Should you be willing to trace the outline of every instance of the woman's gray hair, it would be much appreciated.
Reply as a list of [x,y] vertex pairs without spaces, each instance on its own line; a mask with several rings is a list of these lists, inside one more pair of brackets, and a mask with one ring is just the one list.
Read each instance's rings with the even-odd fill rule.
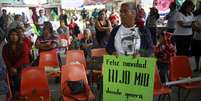
[[137,3],[131,2],[125,2],[121,4],[121,8],[123,6],[127,6],[130,11],[131,9],[132,13],[136,14],[137,9],[136,4]]

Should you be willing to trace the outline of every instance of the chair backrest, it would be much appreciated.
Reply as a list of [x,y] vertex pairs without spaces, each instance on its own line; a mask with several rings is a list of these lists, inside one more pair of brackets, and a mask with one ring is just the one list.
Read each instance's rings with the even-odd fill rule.
[[161,82],[159,72],[157,67],[155,68],[155,72],[154,85],[154,90],[161,89],[163,86]]
[[187,56],[173,56],[175,57],[171,57],[170,62],[170,67],[169,78],[172,82],[173,81],[187,77],[191,77],[192,75],[191,64],[190,66],[189,60]]
[[[21,78],[20,95],[24,97],[26,97],[24,96],[28,97],[29,100],[27,101],[42,101],[40,100],[39,100],[41,96],[42,97],[45,99],[51,99],[50,98],[50,93],[48,85],[48,81],[44,71],[39,68],[33,67],[29,67],[24,69],[23,69],[21,74]],[[32,100],[34,99],[39,99],[37,100]],[[43,100],[45,101],[47,100]]]
[[91,52],[91,56],[94,57],[102,57],[107,54],[107,52],[105,48],[95,48],[97,49],[92,49]]
[[85,68],[87,68],[86,61],[83,50],[69,50],[68,52],[67,50],[66,56],[67,54],[66,59],[66,64],[70,64],[74,62],[79,62],[79,63],[84,65]]
[[88,82],[84,66],[81,64],[67,64],[62,67],[61,76],[61,89],[62,91],[65,87],[65,91],[67,91],[66,93],[69,95],[71,95],[71,92],[69,87],[67,86],[66,81],[76,81],[83,80],[84,82],[85,89],[89,88]]
[[44,66],[56,67],[60,66],[60,65],[57,52],[55,51],[57,50],[52,50],[48,51],[45,51],[40,53],[39,63],[39,67],[42,68],[46,67]]

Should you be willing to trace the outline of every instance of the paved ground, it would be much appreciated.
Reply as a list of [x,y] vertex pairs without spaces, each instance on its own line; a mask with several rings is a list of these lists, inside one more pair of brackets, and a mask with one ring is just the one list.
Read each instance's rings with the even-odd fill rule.
[[[60,90],[59,85],[60,87],[59,83],[55,83],[53,79],[51,80],[49,80],[50,87],[53,97],[52,96],[52,101],[59,101],[60,93],[59,88]],[[196,89],[192,90],[192,91],[187,99],[187,101],[201,101],[201,89]],[[178,101],[178,98],[177,93],[178,89],[176,87],[172,87],[173,93],[172,91],[171,98],[172,100],[170,101]],[[95,93],[93,94],[95,94],[97,98],[96,97],[96,101],[100,101],[98,100],[100,96],[100,95],[99,91],[96,89],[96,85],[92,87],[92,88]],[[194,69],[195,68],[194,61],[192,58],[189,58],[190,61],[192,65],[192,69]],[[201,72],[196,72],[198,73],[194,73],[194,75],[201,75]],[[186,93],[186,91],[182,91],[182,98],[184,98],[184,93]],[[158,97],[154,97],[154,100],[152,101],[158,101]],[[166,101],[168,101],[167,97],[165,100]],[[180,101],[184,101],[183,99]]]

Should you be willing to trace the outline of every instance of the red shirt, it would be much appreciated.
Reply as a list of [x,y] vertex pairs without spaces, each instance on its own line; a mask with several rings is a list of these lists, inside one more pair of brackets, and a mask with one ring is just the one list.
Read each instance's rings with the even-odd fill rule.
[[140,9],[138,12],[137,18],[136,19],[136,23],[137,27],[144,27],[144,25],[145,19],[144,21],[145,17],[145,14],[144,9]]
[[12,57],[10,57],[9,49],[10,50],[8,47],[8,44],[6,44],[3,48],[3,56],[5,63],[8,68],[12,67],[16,68],[20,68],[24,65],[30,64],[30,60],[29,55],[30,53],[28,45],[25,43],[23,45],[23,50],[21,51],[23,51],[21,56],[19,57],[17,57],[14,53]]
[[163,37],[164,41],[164,42],[158,44],[156,48],[155,54],[158,59],[158,61],[165,63],[169,63],[170,61],[170,59],[171,57],[176,55],[176,50],[175,46],[171,43],[171,33],[167,32],[165,33],[164,34],[164,39]]

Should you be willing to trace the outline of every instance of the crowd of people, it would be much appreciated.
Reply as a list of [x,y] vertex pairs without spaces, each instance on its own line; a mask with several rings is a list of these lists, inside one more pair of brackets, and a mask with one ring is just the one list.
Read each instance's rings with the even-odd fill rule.
[[170,13],[165,17],[168,21],[166,30],[159,33],[157,30],[157,21],[160,16],[158,10],[154,7],[150,8],[150,13],[146,14],[140,4],[136,6],[134,3],[128,2],[121,5],[119,14],[113,9],[111,14],[108,17],[108,10],[104,9],[101,10],[95,9],[90,16],[86,9],[83,9],[80,14],[86,27],[81,31],[77,17],[70,17],[62,11],[59,17],[60,26],[55,31],[51,23],[44,14],[44,10],[39,10],[39,15],[37,15],[36,9],[31,10],[33,13],[32,18],[35,29],[30,35],[34,34],[38,34],[37,40],[33,41],[28,37],[25,34],[29,25],[25,19],[25,15],[15,15],[13,21],[9,22],[10,17],[4,8],[2,11],[2,15],[0,17],[0,28],[4,34],[1,38],[0,43],[1,43],[0,70],[0,99],[5,98],[8,91],[8,87],[5,81],[6,77],[6,73],[8,73],[11,84],[11,88],[15,97],[19,96],[20,80],[20,73],[23,68],[32,65],[38,65],[39,54],[35,60],[33,57],[33,47],[38,49],[39,53],[45,51],[55,49],[59,52],[61,44],[61,35],[66,35],[68,48],[67,46],[66,50],[75,49],[79,49],[83,50],[88,61],[90,61],[90,50],[93,48],[105,48],[109,54],[116,55],[130,55],[146,57],[157,57],[157,66],[163,83],[167,82],[168,69],[171,57],[176,55],[195,56],[196,67],[195,71],[201,71],[199,64],[201,53],[201,6],[194,11],[194,4],[190,0],[186,0],[180,8],[176,8],[176,4],[172,3],[170,6]]

